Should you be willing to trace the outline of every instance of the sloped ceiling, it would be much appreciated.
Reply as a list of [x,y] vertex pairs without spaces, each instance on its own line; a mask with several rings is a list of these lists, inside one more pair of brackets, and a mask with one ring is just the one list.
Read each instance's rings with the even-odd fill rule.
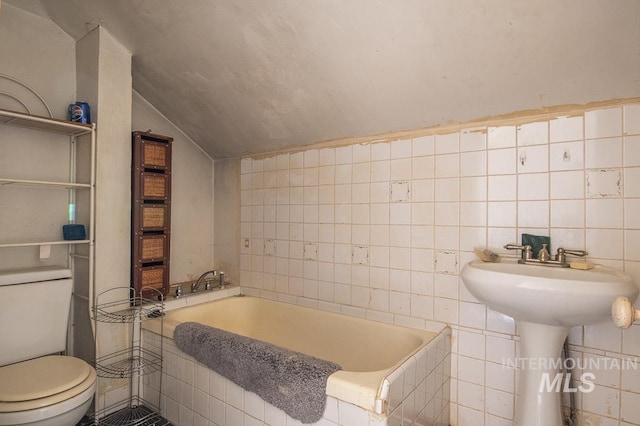
[[13,4],[47,15],[76,40],[100,24],[133,53],[133,87],[216,159],[272,151],[315,142],[409,130],[547,106],[640,96],[640,1],[631,0],[215,0],[9,0]]

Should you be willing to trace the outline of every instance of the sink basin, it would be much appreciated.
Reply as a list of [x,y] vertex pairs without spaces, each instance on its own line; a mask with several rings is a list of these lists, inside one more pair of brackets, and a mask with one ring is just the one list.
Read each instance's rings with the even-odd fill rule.
[[[639,290],[627,274],[598,264],[594,269],[584,270],[524,264],[513,262],[487,263],[477,260],[466,264],[461,273],[462,279],[471,294],[490,308],[514,318],[520,338],[519,343],[520,349],[518,375],[518,386],[514,424],[520,426],[563,426],[560,385],[558,365],[564,365],[561,358],[562,347],[571,327],[605,321],[611,317],[611,305],[618,295],[635,301]],[[558,384],[554,389],[551,383]]]
[[584,325],[603,321],[610,318],[612,301],[618,296],[624,296],[634,301],[638,294],[638,289],[628,275],[614,269],[599,265],[589,270],[583,270],[522,264],[511,262],[488,263],[477,260],[468,263],[462,270],[461,276],[470,293],[478,300],[494,310],[510,316],[517,320],[549,325],[572,326]]

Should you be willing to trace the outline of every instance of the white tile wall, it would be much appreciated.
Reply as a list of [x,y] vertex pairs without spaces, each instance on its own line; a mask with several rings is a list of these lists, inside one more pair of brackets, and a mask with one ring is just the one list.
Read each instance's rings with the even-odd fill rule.
[[[551,235],[553,247],[585,248],[591,252],[591,260],[626,270],[640,283],[640,105],[633,104],[580,112],[535,123],[525,117],[522,125],[475,127],[445,135],[429,135],[409,140],[340,147],[278,155],[270,159],[241,161],[242,239],[249,238],[252,246],[241,253],[241,285],[247,293],[284,299],[308,305],[422,327],[428,320],[445,321],[454,328],[452,369],[463,369],[462,377],[454,370],[451,388],[451,423],[456,424],[491,425],[510,424],[513,410],[513,371],[497,369],[502,359],[512,356],[517,340],[512,319],[487,310],[469,295],[459,277],[460,267],[473,258],[474,246],[500,247],[509,242],[517,242],[522,232]],[[640,424],[638,389],[622,389],[614,386],[597,394],[611,401],[610,407],[590,397],[580,399],[585,424]],[[598,349],[613,357],[640,357],[640,348],[625,337],[637,331],[620,332],[609,324],[572,329],[571,341],[580,352]],[[302,280],[295,243],[325,243],[316,264],[324,270],[322,279],[313,275]],[[262,250],[264,235],[248,231],[276,223],[276,270],[270,267]],[[263,194],[275,188],[287,194],[276,198],[276,217],[263,214],[267,205]],[[322,209],[323,227],[309,226],[317,222],[296,213],[302,208]],[[275,162],[279,171],[276,181],[264,178],[265,164]],[[471,364],[484,366],[484,384],[476,376],[465,376]],[[320,166],[326,169],[305,181],[303,169]],[[265,288],[265,282],[275,273],[276,288]],[[455,356],[464,357],[461,365]]]

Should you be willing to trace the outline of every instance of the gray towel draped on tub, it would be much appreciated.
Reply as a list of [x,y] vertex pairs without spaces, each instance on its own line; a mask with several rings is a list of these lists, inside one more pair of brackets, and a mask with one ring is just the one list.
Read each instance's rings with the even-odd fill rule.
[[174,333],[174,340],[178,348],[200,362],[247,390],[255,393],[269,403],[281,409],[293,418],[306,423],[317,422],[323,415],[326,402],[326,385],[328,376],[342,368],[337,364],[283,348],[272,344],[193,322],[187,322],[176,326]]

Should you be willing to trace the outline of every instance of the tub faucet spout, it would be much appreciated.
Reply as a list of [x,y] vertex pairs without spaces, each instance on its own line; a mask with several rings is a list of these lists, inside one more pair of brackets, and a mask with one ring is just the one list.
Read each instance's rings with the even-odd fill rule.
[[210,274],[214,277],[216,277],[218,271],[214,270],[210,270],[202,274],[195,282],[191,284],[191,293],[193,293],[197,292],[203,281],[207,282],[206,283],[204,288],[208,290],[211,288],[210,285],[210,280],[204,280],[206,276]]

